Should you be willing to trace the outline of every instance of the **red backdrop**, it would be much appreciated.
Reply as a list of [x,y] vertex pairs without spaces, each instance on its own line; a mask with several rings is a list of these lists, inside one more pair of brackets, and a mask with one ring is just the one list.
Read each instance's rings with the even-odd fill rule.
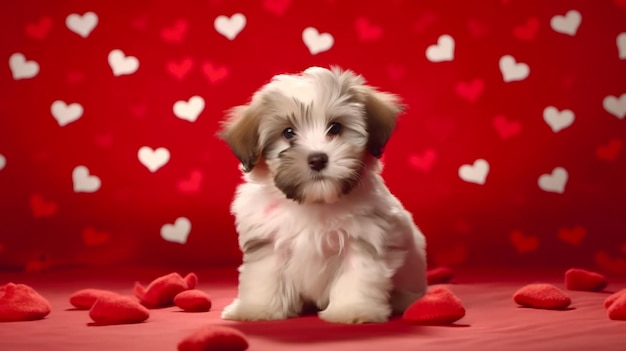
[[235,264],[240,260],[229,204],[240,178],[236,160],[224,143],[214,136],[224,110],[247,101],[253,92],[276,73],[300,71],[311,65],[338,65],[361,73],[373,85],[402,96],[408,106],[386,151],[384,174],[392,191],[406,204],[428,239],[431,265],[472,266],[578,265],[626,275],[626,94],[626,1],[546,1],[496,0],[474,1],[306,1],[284,0],[244,1],[209,0],[199,1],[56,1],[12,0],[0,4],[0,57],[4,63],[0,73],[0,267],[33,270],[63,265],[129,262],[208,264]]

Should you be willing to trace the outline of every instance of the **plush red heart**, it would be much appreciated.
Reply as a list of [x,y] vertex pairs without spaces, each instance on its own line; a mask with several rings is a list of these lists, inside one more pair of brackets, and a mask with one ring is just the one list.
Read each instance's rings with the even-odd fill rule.
[[603,302],[605,308],[608,308],[616,301],[621,297],[624,296],[626,296],[626,289],[623,289],[611,295],[604,300],[604,304]]
[[210,297],[204,292],[200,290],[196,289],[192,289],[181,292],[175,296],[174,301],[175,305],[186,311],[193,312],[204,312],[209,311],[212,305]]
[[103,295],[98,298],[89,311],[89,315],[94,322],[99,325],[129,324],[136,323],[141,323],[149,318],[149,311],[143,306],[136,301],[129,297],[114,294],[112,295]]
[[520,305],[527,307],[541,309],[548,309],[559,310],[566,309],[571,303],[571,299],[561,290],[550,284],[537,283],[524,286],[514,293],[513,297],[514,301]]
[[160,277],[150,283],[147,288],[145,288],[137,282],[135,283],[134,290],[135,295],[140,299],[143,304],[149,307],[164,307],[174,305],[174,297],[181,292],[187,290],[195,288],[197,281],[197,276],[193,273],[189,273],[184,279],[179,273],[171,273]]
[[0,320],[5,321],[24,321],[41,319],[48,315],[51,311],[51,307],[48,301],[29,286],[21,284],[8,283],[0,288]]
[[244,334],[238,330],[230,327],[210,325],[200,329],[185,337],[178,345],[178,351],[242,351],[247,349],[249,345]]
[[429,285],[439,284],[443,284],[448,282],[454,277],[454,272],[449,267],[440,266],[427,271],[427,281]]
[[607,313],[610,319],[615,320],[622,320],[626,321],[626,294],[622,293],[617,298],[608,308]]
[[411,304],[405,311],[402,317],[403,320],[410,323],[425,324],[451,324],[465,316],[465,309],[461,300],[448,289],[444,287],[435,287],[429,291],[420,299]]
[[607,287],[608,283],[604,275],[594,272],[575,268],[573,268],[566,271],[565,276],[565,285],[566,289],[570,290],[587,291],[601,291]]
[[84,310],[88,310],[93,306],[97,299],[103,296],[109,296],[113,295],[117,296],[120,295],[114,292],[105,290],[88,288],[77,291],[70,296],[70,303],[78,309]]

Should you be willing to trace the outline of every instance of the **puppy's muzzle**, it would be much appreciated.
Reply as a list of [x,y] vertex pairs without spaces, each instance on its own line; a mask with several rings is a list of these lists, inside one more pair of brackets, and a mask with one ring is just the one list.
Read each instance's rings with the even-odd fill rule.
[[310,168],[315,171],[320,171],[327,167],[328,162],[328,158],[327,154],[323,153],[313,153],[308,156],[308,163]]

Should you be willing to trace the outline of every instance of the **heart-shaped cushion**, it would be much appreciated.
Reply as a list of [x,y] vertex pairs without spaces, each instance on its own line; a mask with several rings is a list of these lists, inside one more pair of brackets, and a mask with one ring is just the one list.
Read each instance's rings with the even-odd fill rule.
[[129,324],[143,322],[149,318],[149,311],[143,306],[132,298],[119,295],[103,295],[98,298],[89,311],[89,315],[94,322],[98,325]]
[[453,278],[454,274],[451,268],[446,267],[442,266],[431,269],[427,271],[427,279],[428,285],[442,284],[447,283]]
[[179,342],[177,347],[178,351],[205,351],[209,350],[214,351],[243,351],[247,349],[249,345],[244,334],[238,330],[233,328],[224,326],[208,325],[192,333]]
[[571,300],[563,291],[551,284],[539,283],[524,286],[514,293],[513,300],[520,305],[527,307],[539,309],[543,309],[562,310],[567,308],[571,304]]
[[619,291],[615,293],[614,293],[606,298],[603,303],[605,308],[608,308],[616,301],[622,296],[626,296],[626,289],[623,289]]
[[187,290],[195,288],[197,281],[197,276],[193,273],[189,273],[184,279],[179,273],[170,273],[153,280],[146,288],[137,282],[135,283],[134,290],[135,295],[140,299],[143,304],[149,307],[166,307],[174,304],[174,297],[181,292]]
[[184,310],[190,312],[205,312],[210,310],[212,304],[209,295],[202,291],[197,289],[193,289],[180,292],[175,296],[174,301],[175,305]]
[[8,283],[0,288],[0,320],[5,321],[24,321],[41,319],[48,315],[51,311],[51,307],[48,301],[31,287],[23,284]]
[[423,297],[416,301],[407,308],[403,314],[402,318],[405,322],[420,324],[451,324],[465,316],[465,309],[461,300],[448,289],[439,285],[427,292]]
[[566,271],[565,276],[565,285],[566,289],[570,290],[585,291],[601,291],[607,287],[608,283],[604,275],[594,272],[582,269],[573,268]]
[[87,310],[91,308],[98,298],[104,296],[108,296],[113,295],[117,296],[118,294],[114,292],[105,290],[88,288],[77,291],[70,296],[70,302],[75,308],[83,310]]
[[608,307],[607,313],[610,319],[615,320],[621,320],[626,321],[626,294],[620,294],[616,300]]

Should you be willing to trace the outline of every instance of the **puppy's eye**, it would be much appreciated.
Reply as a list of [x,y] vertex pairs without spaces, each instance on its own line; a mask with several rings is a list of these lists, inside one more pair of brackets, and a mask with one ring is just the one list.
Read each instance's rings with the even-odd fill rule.
[[296,135],[295,131],[294,129],[290,127],[285,129],[282,134],[285,139],[289,140],[293,139]]
[[335,136],[340,134],[342,130],[342,126],[341,124],[336,122],[331,122],[328,127],[327,134],[331,136]]

